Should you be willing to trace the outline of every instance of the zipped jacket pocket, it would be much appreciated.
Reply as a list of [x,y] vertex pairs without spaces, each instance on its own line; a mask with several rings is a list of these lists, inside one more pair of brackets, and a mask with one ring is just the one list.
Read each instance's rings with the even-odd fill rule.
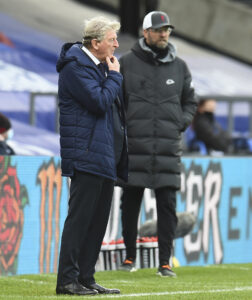
[[92,141],[95,129],[96,125],[96,121],[97,121],[96,119],[90,135],[88,143],[86,150],[86,152],[88,152],[90,148]]

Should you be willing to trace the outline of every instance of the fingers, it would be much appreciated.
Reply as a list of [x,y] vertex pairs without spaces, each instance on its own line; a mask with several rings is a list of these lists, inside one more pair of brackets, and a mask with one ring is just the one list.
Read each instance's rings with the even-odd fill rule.
[[106,62],[109,68],[110,64],[111,66],[111,61],[109,57],[107,55],[106,60]]
[[119,62],[115,56],[110,57],[112,58],[106,57],[106,60],[109,70],[111,70],[119,72],[120,70],[120,66]]

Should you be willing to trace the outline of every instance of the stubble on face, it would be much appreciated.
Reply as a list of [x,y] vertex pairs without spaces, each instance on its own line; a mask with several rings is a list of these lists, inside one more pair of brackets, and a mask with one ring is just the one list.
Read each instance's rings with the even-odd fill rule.
[[168,35],[162,35],[154,33],[150,31],[147,31],[145,35],[145,38],[148,45],[157,47],[157,48],[161,49],[161,50],[166,48],[168,45]]

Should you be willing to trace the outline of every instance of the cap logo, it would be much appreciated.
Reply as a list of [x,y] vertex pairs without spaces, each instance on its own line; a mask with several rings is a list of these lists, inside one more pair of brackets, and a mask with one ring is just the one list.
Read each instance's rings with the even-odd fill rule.
[[165,19],[165,18],[162,14],[161,16],[161,19],[164,23]]

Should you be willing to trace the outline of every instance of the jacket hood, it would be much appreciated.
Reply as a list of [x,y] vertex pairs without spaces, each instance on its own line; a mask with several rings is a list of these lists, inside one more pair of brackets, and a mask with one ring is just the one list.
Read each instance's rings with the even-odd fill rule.
[[150,59],[154,61],[157,61],[161,63],[166,63],[174,61],[176,57],[176,50],[175,46],[171,43],[169,41],[168,46],[168,51],[166,56],[162,58],[158,58],[156,53],[149,48],[144,41],[144,39],[142,36],[135,44],[132,49],[132,50],[136,55],[140,57],[144,60],[146,61],[150,61]]
[[76,61],[81,64],[84,65],[88,65],[92,64],[91,60],[85,55],[83,55],[84,53],[81,49],[82,44],[81,42],[78,42],[74,43],[67,43],[63,45],[61,51],[60,56],[57,62],[56,67],[57,72],[59,72],[63,69],[66,64],[72,61]]

